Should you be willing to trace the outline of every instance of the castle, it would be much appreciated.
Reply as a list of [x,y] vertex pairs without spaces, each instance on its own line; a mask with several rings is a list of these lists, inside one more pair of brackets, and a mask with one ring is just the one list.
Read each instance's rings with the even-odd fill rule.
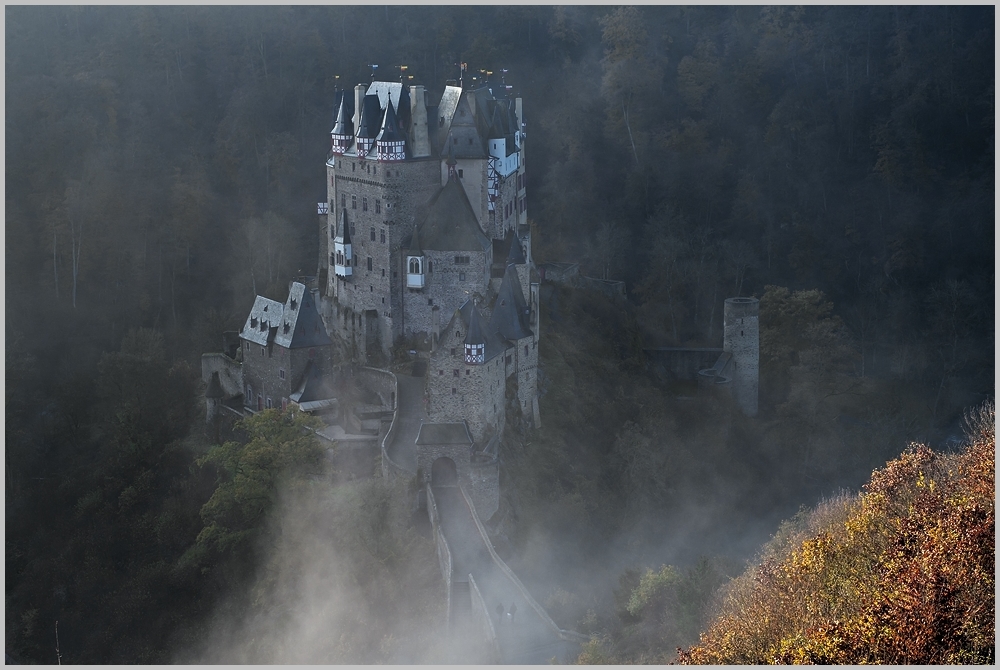
[[[375,80],[337,93],[326,172],[326,201],[318,204],[319,271],[310,286],[293,280],[284,304],[258,295],[241,331],[229,334],[225,353],[202,356],[209,422],[225,407],[239,414],[292,405],[325,418],[329,427],[318,435],[338,443],[369,442],[380,451],[382,473],[388,477],[418,478],[422,485],[447,479],[464,486],[482,519],[490,518],[499,506],[499,443],[511,412],[528,424],[538,425],[539,274],[532,259],[531,231],[527,221],[522,101],[486,84],[470,87],[449,83],[434,102],[422,86]],[[725,303],[724,349],[661,348],[674,367],[696,371],[700,388],[727,391],[748,416],[757,413],[758,307],[754,298],[730,298]],[[361,394],[345,392],[345,378],[361,388]]]
[[[319,264],[314,286],[292,281],[285,304],[258,295],[245,324],[224,355],[206,354],[203,364],[210,421],[221,406],[241,403],[244,413],[293,404],[306,411],[325,411],[338,406],[335,378],[346,368],[388,367],[400,363],[394,352],[420,349],[424,368],[422,420],[414,436],[386,435],[382,445],[383,471],[390,475],[419,475],[426,481],[446,467],[469,489],[483,518],[489,518],[498,506],[498,445],[509,410],[519,411],[529,424],[538,420],[537,388],[539,280],[532,257],[526,205],[522,100],[507,95],[507,86],[448,84],[434,102],[422,86],[375,80],[336,94],[327,171],[327,201],[318,204]],[[396,410],[397,390],[378,395],[384,406]],[[391,440],[409,442],[392,449]]]

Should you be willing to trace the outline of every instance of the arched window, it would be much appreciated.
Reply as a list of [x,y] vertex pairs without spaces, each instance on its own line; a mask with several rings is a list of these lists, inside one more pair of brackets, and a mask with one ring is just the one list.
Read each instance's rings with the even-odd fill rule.
[[411,274],[420,274],[421,272],[420,260],[417,258],[411,258],[409,261],[409,268],[408,272]]

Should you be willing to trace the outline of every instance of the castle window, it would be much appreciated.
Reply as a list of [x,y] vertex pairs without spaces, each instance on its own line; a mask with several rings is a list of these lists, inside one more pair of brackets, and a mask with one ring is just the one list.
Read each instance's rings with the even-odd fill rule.
[[352,209],[356,209],[357,207],[357,199],[356,195],[352,195]]
[[470,264],[470,256],[456,256],[454,259],[454,263],[457,265],[462,265],[462,264],[466,265]]
[[451,356],[455,356],[456,354],[456,347],[455,349],[454,347],[450,349],[450,354]]
[[271,410],[272,406],[272,401],[271,397],[267,397],[266,400],[266,408]]
[[459,275],[459,280],[461,281],[465,281],[466,279],[466,273],[462,272],[460,272]]
[[[371,227],[370,232],[370,241],[375,241],[376,239],[376,229],[373,227]],[[365,202],[365,208],[367,208],[367,203]],[[366,201],[367,199],[364,200]]]
[[376,198],[375,203],[375,210],[376,214],[381,212],[381,200]]
[[330,235],[331,239],[335,238],[335,230],[334,226],[331,225],[330,228]]
[[432,306],[433,304],[433,299],[428,299],[428,306]]
[[466,369],[466,375],[469,376],[470,374],[470,370],[468,369]]
[[384,277],[385,277],[385,268],[381,269],[381,276]]
[[439,371],[439,376],[443,376],[444,372],[444,370],[442,369],[440,370]]
[[524,347],[525,351],[525,355],[528,355],[528,345],[525,345]]
[[464,178],[464,170],[462,169],[458,169],[458,176],[460,179]]
[[457,389],[453,387],[451,390],[452,394],[453,395],[457,395]]
[[414,257],[409,259],[409,263],[408,274],[421,274],[420,262],[419,258]]
[[386,233],[385,229],[381,229],[380,234],[380,241],[382,244],[386,243]]
[[354,235],[356,234],[355,224],[352,222],[348,225],[350,225],[351,234]]
[[[364,197],[362,203],[363,207],[363,211],[368,211],[368,204],[367,197]],[[372,239],[374,240],[374,236]]]
[[381,303],[384,304],[384,297],[381,298]]
[[367,259],[367,270],[372,272],[373,268],[373,260],[370,256]]
[[291,305],[291,309],[293,310],[297,309],[297,301],[294,299],[292,299],[290,303]]
[[372,170],[373,175],[377,175],[377,166],[373,166],[373,172]]
[[427,265],[427,271],[428,273],[432,273],[432,266],[433,268],[432,261],[430,260],[428,260]]
[[443,127],[445,119],[444,116],[441,116],[439,120],[439,127]]
[[262,346],[261,349],[261,356],[263,357],[265,353],[265,347]]
[[459,371],[458,369],[454,369],[453,372],[453,376],[455,377],[459,377],[460,375]]
[[285,369],[281,368],[279,370],[279,378],[283,380],[284,380],[286,376]]
[[346,208],[346,194],[341,194],[341,208]]

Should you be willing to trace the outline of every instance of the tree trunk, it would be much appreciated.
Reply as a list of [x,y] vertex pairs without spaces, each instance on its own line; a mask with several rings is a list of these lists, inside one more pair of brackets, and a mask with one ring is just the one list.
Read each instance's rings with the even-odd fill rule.
[[634,158],[637,168],[639,163],[632,133],[630,127],[627,108],[624,99],[622,105],[624,121],[627,129]]

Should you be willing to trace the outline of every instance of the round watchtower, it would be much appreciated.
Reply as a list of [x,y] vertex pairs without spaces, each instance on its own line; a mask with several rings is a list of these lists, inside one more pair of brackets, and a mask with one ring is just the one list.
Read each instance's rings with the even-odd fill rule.
[[724,351],[730,353],[732,358],[726,370],[731,372],[733,397],[744,413],[749,416],[756,416],[758,408],[759,351],[759,300],[755,298],[737,297],[724,300]]

